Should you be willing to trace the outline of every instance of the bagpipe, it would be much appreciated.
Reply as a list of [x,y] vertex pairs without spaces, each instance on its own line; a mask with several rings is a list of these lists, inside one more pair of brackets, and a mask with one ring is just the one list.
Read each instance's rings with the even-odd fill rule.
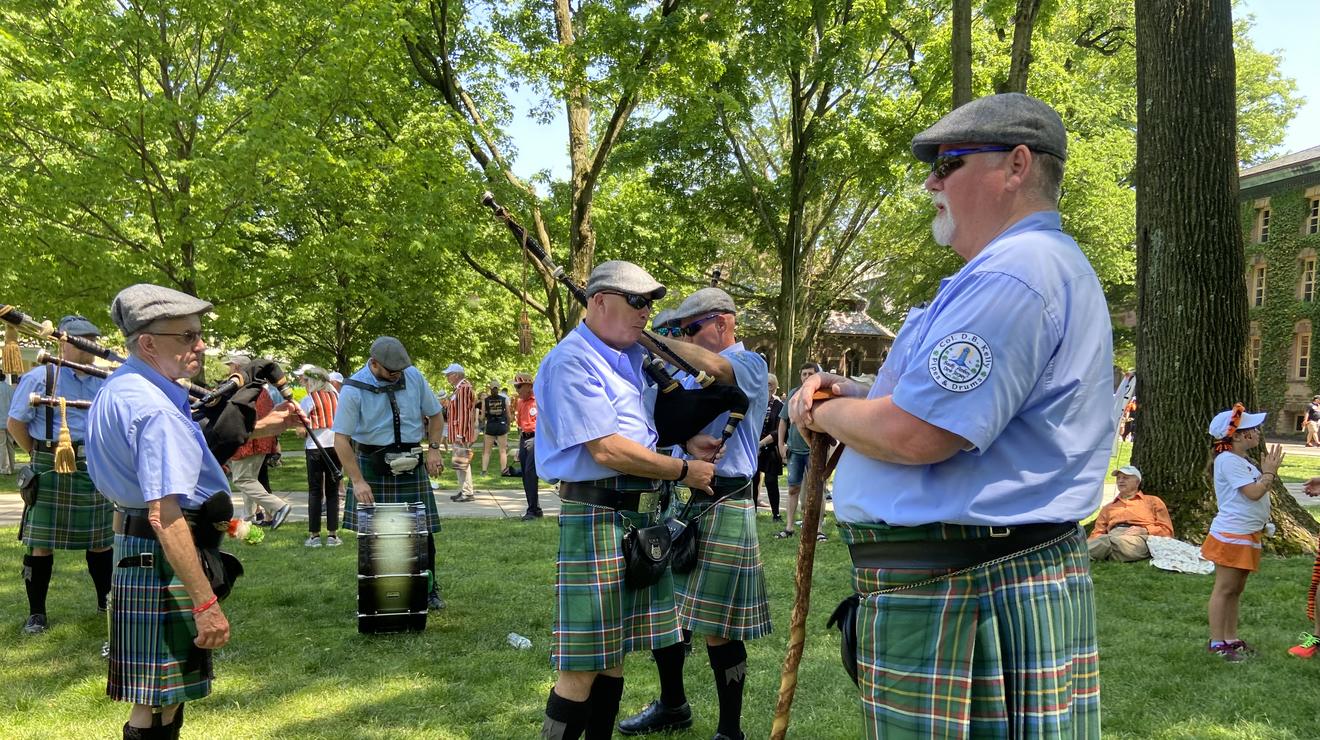
[[[719,383],[710,375],[694,367],[671,348],[656,334],[643,330],[640,342],[647,352],[644,370],[661,392],[655,406],[654,416],[658,435],[658,446],[667,447],[683,443],[698,433],[723,413],[728,412],[729,417],[720,437],[721,444],[728,440],[745,416],[750,403],[745,393],[735,385]],[[506,209],[495,201],[493,194],[485,192],[481,200],[509,229],[522,248],[532,256],[585,307],[588,301],[585,290],[574,282],[530,233],[515,220]],[[699,387],[690,389],[682,386],[668,370],[667,365],[672,365],[695,379]]]
[[[270,359],[259,358],[227,378],[213,389],[207,389],[182,378],[176,381],[192,398],[190,409],[193,419],[201,427],[208,447],[219,462],[224,463],[251,435],[256,423],[256,401],[267,383],[274,385],[285,402],[293,402],[292,391],[282,368]],[[78,349],[114,364],[109,368],[77,362],[41,349],[35,358],[38,364],[68,368],[85,375],[106,379],[128,359],[90,338],[71,335],[56,328],[49,321],[40,322],[7,304],[0,304],[0,319],[8,323],[2,357],[4,374],[18,375],[27,370],[17,343],[17,333],[21,331],[40,340],[65,342]],[[74,472],[76,462],[66,422],[63,418],[55,455],[55,470],[62,473]],[[32,394],[31,405],[64,409],[90,407],[90,401],[67,399],[59,396],[54,388],[46,388],[47,395]],[[299,418],[328,467],[337,478],[342,475],[323,446],[316,439],[306,420],[300,413]]]

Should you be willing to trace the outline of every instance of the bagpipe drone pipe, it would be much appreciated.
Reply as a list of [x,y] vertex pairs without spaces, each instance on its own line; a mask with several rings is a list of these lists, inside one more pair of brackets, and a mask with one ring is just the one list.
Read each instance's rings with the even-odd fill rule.
[[[643,367],[660,391],[654,413],[660,448],[681,444],[697,434],[723,413],[728,412],[729,418],[721,434],[721,444],[728,439],[745,416],[750,403],[745,393],[735,385],[719,383],[710,375],[694,367],[667,345],[662,338],[644,329],[639,343],[649,352]],[[516,221],[504,207],[497,203],[491,193],[485,192],[481,200],[509,229],[522,248],[530,254],[585,307],[588,301],[585,290],[574,282],[530,233]],[[699,388],[684,388],[669,372],[665,364],[673,365],[697,380]]]

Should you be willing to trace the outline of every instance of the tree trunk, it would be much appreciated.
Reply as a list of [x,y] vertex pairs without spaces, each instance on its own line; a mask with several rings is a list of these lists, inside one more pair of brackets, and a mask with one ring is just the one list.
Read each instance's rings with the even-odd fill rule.
[[1000,92],[1026,92],[1029,69],[1031,61],[1031,45],[1035,22],[1040,10],[1041,0],[1018,0],[1014,21],[1014,31],[1011,51],[1009,76],[1005,84],[1001,87]]
[[[1239,401],[1254,409],[1255,399],[1246,350],[1249,330],[1243,243],[1237,199],[1235,73],[1230,0],[1136,0],[1138,130],[1137,135],[1137,371],[1141,411],[1136,420],[1133,464],[1142,470],[1144,489],[1165,499],[1180,537],[1195,542],[1204,536],[1216,508],[1212,484],[1205,474],[1209,449],[1206,428],[1213,415]],[[1317,525],[1277,484],[1272,496],[1280,534],[1266,542],[1275,551],[1292,552],[1313,549]]]
[[[592,163],[590,140],[590,110],[587,90],[581,79],[585,71],[578,67],[573,48],[575,41],[572,12],[568,0],[554,0],[554,14],[558,40],[574,69],[570,72],[573,79],[565,95],[565,101],[569,132],[569,151],[571,168],[570,229],[570,249],[567,270],[576,283],[584,286],[594,259],[595,236],[591,221],[592,188],[588,180]],[[568,307],[568,326],[576,325],[582,311],[581,307],[574,304]]]
[[952,99],[952,107],[956,108],[973,100],[972,83],[972,19],[971,0],[953,0],[951,51],[952,77],[953,86]]

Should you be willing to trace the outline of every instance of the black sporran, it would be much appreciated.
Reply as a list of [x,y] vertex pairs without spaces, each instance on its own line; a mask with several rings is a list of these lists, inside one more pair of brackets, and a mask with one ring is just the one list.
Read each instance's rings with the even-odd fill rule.
[[30,507],[35,505],[37,499],[39,474],[34,471],[31,465],[19,467],[16,482],[22,500],[26,506]]
[[664,523],[643,528],[638,528],[629,524],[622,541],[622,550],[625,563],[625,584],[628,588],[636,590],[648,588],[658,583],[669,566],[672,542],[668,526]]
[[857,633],[857,615],[860,604],[860,596],[854,593],[843,600],[836,608],[827,622],[827,628],[837,626],[841,633],[840,656],[845,670],[853,681],[855,685],[859,685],[858,670]]
[[670,529],[672,542],[671,557],[671,569],[678,574],[687,574],[695,568],[698,560],[699,533],[694,521],[690,522],[685,520],[681,516],[677,518],[670,518],[665,522]]

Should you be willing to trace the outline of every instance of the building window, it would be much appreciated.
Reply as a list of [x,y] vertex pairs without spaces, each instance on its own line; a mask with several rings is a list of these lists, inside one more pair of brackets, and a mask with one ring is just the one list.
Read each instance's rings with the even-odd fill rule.
[[1311,334],[1307,333],[1298,335],[1297,344],[1296,372],[1295,377],[1298,379],[1306,379],[1308,375]]
[[1263,305],[1265,295],[1266,273],[1266,268],[1264,264],[1259,264],[1254,267],[1253,274],[1252,288],[1253,292],[1252,303],[1252,307],[1259,307]]
[[1257,243],[1268,243],[1271,211],[1269,208],[1262,208],[1257,211],[1257,218],[1256,239]]
[[1304,431],[1304,423],[1306,416],[1304,413],[1294,415],[1294,432],[1300,432]]
[[1307,258],[1302,260],[1300,268],[1301,284],[1300,297],[1302,301],[1307,302],[1313,301],[1314,297],[1315,275],[1316,263],[1316,258]]
[[1320,196],[1309,200],[1309,208],[1306,223],[1306,233],[1311,234],[1315,234],[1320,233]]
[[1258,336],[1253,336],[1250,339],[1249,359],[1251,372],[1256,377],[1259,373],[1261,354],[1261,338]]

